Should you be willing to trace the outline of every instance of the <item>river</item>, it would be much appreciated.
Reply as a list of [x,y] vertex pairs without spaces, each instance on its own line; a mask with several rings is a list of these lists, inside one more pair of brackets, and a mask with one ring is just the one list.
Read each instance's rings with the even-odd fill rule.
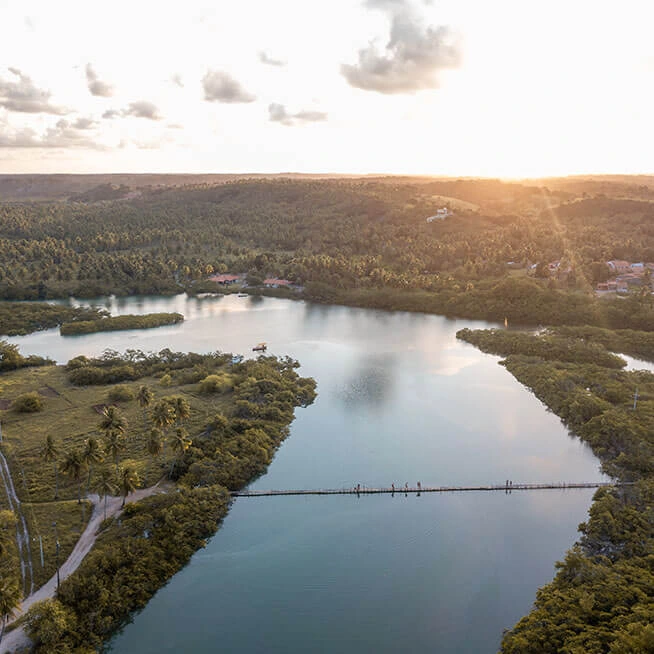
[[[544,491],[405,495],[238,498],[218,533],[108,645],[114,653],[183,652],[303,653],[308,652],[376,653],[410,651],[482,654],[496,652],[503,631],[530,610],[537,588],[553,578],[554,565],[577,538],[576,526],[586,517],[593,490],[548,490]],[[62,337],[54,330],[11,339],[25,353],[46,355],[63,362],[78,354],[95,355],[107,348],[171,349],[204,352],[217,349],[252,355],[251,346],[265,340],[271,353],[300,359],[301,374],[315,377],[319,396],[313,406],[298,410],[289,435],[267,472],[251,486],[262,489],[405,485],[456,485],[513,482],[592,481],[604,479],[590,450],[570,435],[555,416],[491,357],[454,338],[457,329],[490,327],[489,323],[451,320],[438,316],[316,305],[272,298],[207,297],[190,299],[183,295],[170,298],[109,298],[99,302],[116,314],[179,310],[187,318],[183,324],[155,329]]]

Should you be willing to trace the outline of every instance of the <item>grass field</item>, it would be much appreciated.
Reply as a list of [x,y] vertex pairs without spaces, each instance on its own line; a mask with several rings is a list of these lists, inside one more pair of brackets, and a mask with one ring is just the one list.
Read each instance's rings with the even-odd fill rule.
[[[151,428],[136,400],[112,402],[107,395],[112,386],[93,386],[79,387],[71,385],[62,366],[22,369],[0,377],[0,398],[10,401],[27,392],[38,392],[44,404],[43,411],[29,414],[17,413],[9,408],[0,413],[3,437],[3,451],[9,462],[19,498],[23,502],[51,502],[54,498],[55,480],[54,465],[43,462],[40,453],[47,435],[52,435],[61,452],[58,459],[63,459],[65,452],[76,447],[82,447],[90,435],[101,441],[102,435],[98,427],[101,417],[96,407],[109,404],[116,404],[128,421],[126,448],[120,459],[120,464],[130,463],[136,468],[143,486],[152,485],[160,479],[173,455],[165,449],[159,460],[155,460],[147,453],[144,437]],[[154,402],[166,396],[182,395],[191,407],[191,418],[184,424],[191,437],[201,433],[210,417],[226,408],[229,402],[225,395],[200,395],[195,385],[161,387],[158,379],[147,378],[122,385],[129,387],[135,394],[143,383],[154,392]],[[59,471],[59,500],[77,499],[77,485]]]
[[[69,382],[63,365],[29,368],[3,374],[0,378],[0,399],[7,408],[0,411],[0,421],[2,425],[2,448],[10,467],[14,484],[29,529],[35,587],[42,585],[56,572],[56,537],[60,543],[59,562],[64,563],[90,518],[92,506],[87,500],[77,504],[77,484],[58,469],[59,499],[55,501],[55,464],[43,462],[40,453],[47,435],[52,435],[59,450],[57,469],[68,450],[84,447],[85,441],[93,435],[102,445],[102,434],[99,428],[101,406],[115,404],[128,421],[126,447],[119,460],[120,465],[131,464],[137,471],[143,488],[155,484],[166,474],[174,455],[166,446],[162,455],[155,459],[147,453],[144,437],[151,427],[143,410],[135,400],[113,402],[108,395],[113,386],[74,386]],[[146,384],[154,394],[153,404],[161,398],[173,395],[182,395],[191,406],[191,415],[184,425],[192,437],[202,432],[210,418],[217,412],[225,411],[230,403],[227,395],[200,395],[195,384],[162,386],[159,379],[147,378],[123,384],[131,389],[135,395],[141,385]],[[30,392],[37,392],[43,403],[43,410],[35,413],[19,413],[11,409],[11,402],[21,395]],[[82,497],[87,491],[89,478],[87,470],[82,481]],[[0,495],[0,508],[8,508],[4,490]],[[93,492],[93,470],[89,491]],[[43,566],[41,562],[41,543],[43,547]]]

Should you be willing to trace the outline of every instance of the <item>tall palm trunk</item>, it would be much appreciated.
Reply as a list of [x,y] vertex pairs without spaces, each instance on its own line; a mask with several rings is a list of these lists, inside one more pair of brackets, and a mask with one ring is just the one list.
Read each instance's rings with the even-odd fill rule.
[[107,517],[107,493],[105,493],[104,496],[104,518],[106,521]]
[[54,467],[55,479],[55,500],[58,500],[58,469],[57,464],[58,463],[54,462],[53,467]]
[[7,621],[8,616],[4,615],[2,618],[2,626],[0,630],[0,643],[2,642],[2,638],[3,638]]

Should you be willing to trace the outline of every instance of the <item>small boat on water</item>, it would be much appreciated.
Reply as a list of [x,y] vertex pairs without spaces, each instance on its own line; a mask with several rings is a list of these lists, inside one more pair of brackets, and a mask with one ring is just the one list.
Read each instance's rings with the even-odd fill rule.
[[248,297],[250,296],[246,293],[238,293],[237,297]]
[[262,351],[262,352],[267,350],[267,345],[265,342],[261,342],[252,348],[253,351]]

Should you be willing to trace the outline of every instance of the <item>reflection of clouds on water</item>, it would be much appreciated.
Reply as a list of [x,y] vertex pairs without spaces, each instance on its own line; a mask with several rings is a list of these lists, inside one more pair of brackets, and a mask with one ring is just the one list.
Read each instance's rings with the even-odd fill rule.
[[342,385],[335,389],[334,396],[337,400],[349,407],[356,408],[363,408],[383,405],[393,393],[396,361],[396,356],[392,354],[376,354],[363,357],[355,364],[355,368],[348,376],[346,372]]
[[451,376],[456,375],[465,368],[477,363],[477,359],[464,357],[444,355],[440,359],[437,366],[430,368],[429,372],[436,375]]

